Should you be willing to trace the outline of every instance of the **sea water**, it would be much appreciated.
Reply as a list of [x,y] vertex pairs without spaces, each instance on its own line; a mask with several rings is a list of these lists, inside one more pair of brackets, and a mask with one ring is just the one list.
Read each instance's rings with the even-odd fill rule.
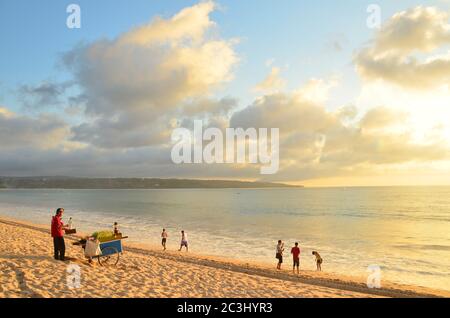
[[414,285],[450,290],[450,187],[364,187],[358,188],[224,189],[130,190],[0,190],[0,215],[48,225],[57,207],[65,208],[64,218],[66,222],[72,216],[74,226],[80,231],[89,233],[100,229],[111,229],[114,222],[118,222],[121,232],[130,237],[130,241],[155,245],[160,243],[160,234],[163,227],[169,232],[168,249],[178,249],[180,240],[180,231],[185,230],[188,236],[191,251],[201,254],[229,257],[241,260],[276,265],[275,252],[277,240],[284,240],[286,249],[285,266],[291,267],[289,250],[298,241],[302,250],[301,268],[309,270],[315,269],[313,250],[317,250],[324,260],[323,271],[354,275],[367,275],[368,266],[376,265],[381,267],[382,279]]

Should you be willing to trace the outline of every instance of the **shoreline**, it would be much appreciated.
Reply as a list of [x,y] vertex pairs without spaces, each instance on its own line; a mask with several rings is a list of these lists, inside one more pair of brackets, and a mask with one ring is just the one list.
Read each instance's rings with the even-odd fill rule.
[[[115,282],[127,286],[131,285],[138,290],[129,292],[125,290],[116,292],[112,289],[104,294],[93,291],[89,288],[81,293],[86,297],[154,297],[172,298],[185,297],[185,295],[178,295],[177,289],[180,283],[187,290],[192,290],[186,298],[211,297],[257,297],[324,297],[328,298],[339,297],[393,297],[397,298],[414,297],[450,297],[450,292],[383,281],[381,289],[368,289],[364,278],[340,275],[332,273],[308,271],[301,271],[299,276],[292,274],[291,267],[287,265],[283,271],[277,271],[269,266],[227,258],[215,257],[175,251],[164,251],[154,246],[124,242],[124,252],[117,267],[102,268],[97,264],[90,266],[84,258],[79,248],[72,246],[72,242],[76,240],[77,236],[67,235],[66,240],[67,255],[71,258],[67,265],[74,264],[81,266],[84,273],[96,280],[100,269],[109,276],[99,279],[101,283],[108,285]],[[9,246],[5,246],[0,249],[0,263],[14,262],[15,266],[22,269],[24,276],[32,276],[36,287],[40,286],[39,281],[43,279],[37,275],[25,274],[34,271],[41,272],[43,265],[57,266],[61,264],[53,260],[51,252],[52,246],[48,226],[35,224],[0,216],[0,227],[19,237],[12,237],[15,253],[8,253]],[[42,297],[78,297],[76,292],[63,290],[65,286],[61,285],[52,291],[38,289],[35,294]],[[40,251],[30,255],[25,245],[30,242],[35,246],[40,246]],[[0,288],[0,297],[9,297],[12,291],[7,288]],[[146,292],[138,291],[141,287],[150,288],[142,282],[148,280],[154,286]],[[188,274],[185,278],[180,271],[187,270]],[[146,275],[147,270],[158,275]],[[0,243],[6,245],[7,236]],[[272,294],[269,290],[279,288],[278,295],[276,289]],[[171,292],[165,293],[164,288]],[[217,290],[222,283],[222,288]],[[122,278],[118,282],[117,277]],[[239,283],[240,287],[235,286]]]

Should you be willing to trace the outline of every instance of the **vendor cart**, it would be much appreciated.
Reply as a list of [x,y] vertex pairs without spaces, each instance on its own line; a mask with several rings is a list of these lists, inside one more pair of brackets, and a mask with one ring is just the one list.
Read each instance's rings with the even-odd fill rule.
[[[113,266],[117,265],[120,259],[120,255],[123,253],[123,249],[122,240],[129,237],[121,237],[114,238],[109,240],[99,242],[100,254],[89,258],[90,262],[93,258],[97,258],[100,265],[102,266],[113,265]],[[75,245],[81,245],[84,250],[86,246],[86,240],[81,240],[81,241],[73,243]]]
[[126,237],[122,237],[113,240],[104,242],[100,242],[100,246],[101,254],[97,256],[99,264],[102,266],[109,265],[113,265],[115,266],[119,262],[120,256],[123,252],[122,240],[128,238]]

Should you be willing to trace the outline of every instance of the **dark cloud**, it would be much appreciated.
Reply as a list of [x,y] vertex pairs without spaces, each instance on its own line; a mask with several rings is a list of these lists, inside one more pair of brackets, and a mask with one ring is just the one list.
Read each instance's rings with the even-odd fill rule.
[[57,106],[64,106],[66,99],[64,96],[64,94],[69,87],[73,85],[72,83],[68,82],[61,83],[49,82],[43,82],[35,86],[29,85],[22,85],[18,88],[17,92],[18,98],[22,105],[26,110],[33,111],[41,111],[42,109],[46,109]]
[[4,108],[0,108],[0,146],[4,155],[5,149],[11,149],[19,147],[37,147],[45,149],[54,147],[58,145],[68,136],[69,128],[63,120],[53,115],[42,114],[36,117],[32,117],[13,114]]

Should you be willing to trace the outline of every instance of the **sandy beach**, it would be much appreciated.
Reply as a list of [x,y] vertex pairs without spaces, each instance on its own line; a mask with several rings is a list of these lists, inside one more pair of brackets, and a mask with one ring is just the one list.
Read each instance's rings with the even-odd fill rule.
[[[236,260],[215,258],[177,251],[162,251],[155,247],[132,244],[125,242],[124,251],[118,266],[101,267],[96,261],[91,266],[83,256],[81,248],[72,245],[76,237],[66,235],[66,254],[70,259],[65,262],[57,261],[52,258],[52,242],[47,226],[26,223],[7,218],[0,217],[0,298],[31,297],[36,298],[121,297],[125,298],[161,298],[238,297],[249,298],[274,297],[278,298],[341,297],[450,297],[448,292],[383,282],[382,289],[370,289],[366,287],[364,278],[350,277],[333,274],[302,271],[298,277],[290,272],[290,262],[280,273],[274,269],[255,264],[243,263]],[[80,288],[70,289],[67,284],[67,267],[72,264],[78,265],[80,269]]]

